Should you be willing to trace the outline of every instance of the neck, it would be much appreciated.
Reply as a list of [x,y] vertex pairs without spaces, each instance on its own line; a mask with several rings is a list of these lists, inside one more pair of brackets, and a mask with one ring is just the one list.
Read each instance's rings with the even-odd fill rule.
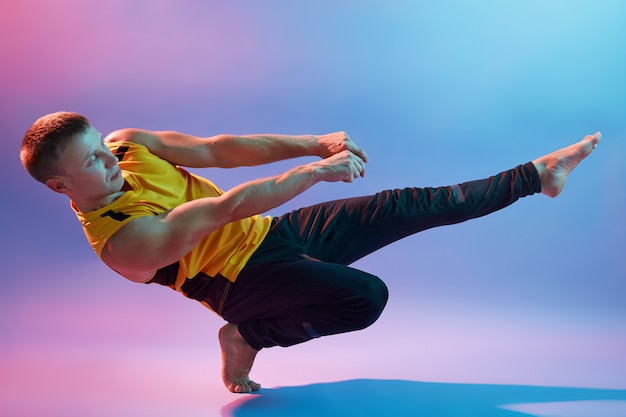
[[95,200],[87,200],[71,199],[73,204],[80,212],[85,213],[97,210],[106,206],[112,203],[117,199],[123,195],[125,191],[120,191]]

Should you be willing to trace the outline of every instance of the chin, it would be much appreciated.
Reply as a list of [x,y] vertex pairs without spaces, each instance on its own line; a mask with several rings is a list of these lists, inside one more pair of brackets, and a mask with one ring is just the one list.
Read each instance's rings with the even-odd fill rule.
[[112,184],[111,185],[111,193],[117,193],[123,191],[124,181],[120,181],[122,182],[116,182]]
[[120,172],[112,177],[109,181],[109,183],[114,190],[116,192],[121,190],[125,182],[124,178],[123,177]]

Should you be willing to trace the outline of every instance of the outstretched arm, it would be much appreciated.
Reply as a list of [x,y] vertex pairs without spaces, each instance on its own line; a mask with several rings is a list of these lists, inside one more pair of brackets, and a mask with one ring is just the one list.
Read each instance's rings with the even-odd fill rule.
[[137,129],[122,129],[112,133],[105,138],[106,142],[128,141],[144,145],[154,154],[174,164],[183,166],[200,168],[209,167],[229,168],[243,166],[254,166],[304,156],[318,156],[322,158],[327,158],[340,152],[348,150],[367,162],[367,154],[353,142],[345,132],[338,132],[322,135],[300,135],[296,136],[268,134],[238,136],[225,134],[204,138],[171,131],[165,132],[155,132]]
[[347,150],[325,159],[298,166],[280,175],[268,178],[245,183],[230,190],[218,197],[202,198],[188,202],[156,216],[147,216],[134,220],[120,229],[109,239],[102,253],[102,258],[105,263],[122,275],[133,281],[144,282],[158,269],[178,261],[191,250],[206,236],[227,223],[265,212],[284,203],[319,182],[353,181],[357,177],[364,175],[365,169],[363,159]]

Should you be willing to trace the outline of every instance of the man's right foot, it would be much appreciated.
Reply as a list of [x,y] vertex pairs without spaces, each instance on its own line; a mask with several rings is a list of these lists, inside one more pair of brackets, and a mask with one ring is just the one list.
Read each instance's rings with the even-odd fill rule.
[[223,381],[228,390],[234,393],[247,393],[260,390],[261,385],[249,379],[249,374],[255,358],[258,351],[250,346],[243,338],[239,332],[236,324],[229,324],[222,327],[219,332],[219,339],[222,352],[222,375]]

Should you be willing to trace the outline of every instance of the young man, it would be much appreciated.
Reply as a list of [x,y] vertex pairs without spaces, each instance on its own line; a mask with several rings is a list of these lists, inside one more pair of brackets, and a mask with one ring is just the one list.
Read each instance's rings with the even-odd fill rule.
[[[600,132],[586,137],[577,143],[489,178],[446,187],[387,190],[371,196],[334,201],[297,210],[277,218],[260,215],[301,193],[318,182],[350,182],[365,174],[366,153],[343,132],[314,136],[256,135],[242,136],[221,135],[203,138],[180,133],[122,129],[103,138],[87,119],[77,113],[61,112],[40,117],[25,134],[20,154],[23,165],[34,178],[68,197],[94,251],[111,268],[131,281],[167,285],[210,308],[229,322],[219,332],[223,364],[223,382],[231,392],[256,392],[261,386],[248,378],[257,352],[264,347],[293,345],[321,336],[362,329],[376,321],[387,302],[387,288],[379,278],[346,265],[392,242],[430,227],[455,223],[482,216],[509,205],[522,197],[540,192],[553,198],[561,192],[568,174],[595,148],[601,137]],[[319,156],[320,160],[297,166],[277,176],[247,182],[224,192],[207,180],[180,167],[230,167],[258,165],[301,156]]]

